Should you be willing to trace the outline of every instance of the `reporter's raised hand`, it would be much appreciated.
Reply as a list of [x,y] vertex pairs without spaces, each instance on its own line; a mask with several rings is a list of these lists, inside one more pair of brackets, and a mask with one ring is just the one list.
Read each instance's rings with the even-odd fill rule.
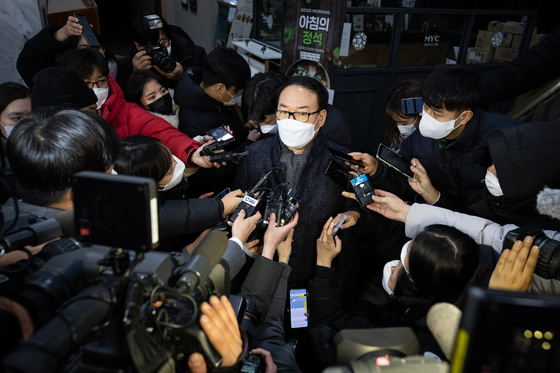
[[207,142],[196,150],[192,155],[190,159],[191,163],[203,168],[210,168],[214,167],[218,168],[222,165],[226,165],[225,161],[222,164],[218,163],[214,163],[210,161],[208,156],[203,156],[200,154],[203,148],[208,145],[214,142],[213,140]]
[[358,166],[358,170],[363,173],[369,176],[373,176],[377,172],[378,166],[378,161],[372,155],[365,153],[353,152],[348,154],[354,159],[361,162],[363,165]]
[[366,206],[367,208],[380,214],[388,218],[389,219],[404,222],[406,221],[406,217],[410,206],[401,199],[395,195],[391,193],[384,191],[375,189],[375,194],[371,199],[375,202]]
[[78,18],[71,15],[68,19],[65,25],[57,31],[56,31],[54,35],[57,40],[61,42],[65,42],[69,37],[74,36],[78,36],[82,35],[83,31],[83,26],[80,25]]
[[534,271],[538,260],[539,252],[539,247],[532,245],[533,239],[528,235],[523,241],[517,240],[510,251],[507,249],[503,251],[490,279],[488,287],[492,289],[510,291],[524,292],[528,291],[532,283]]
[[[344,215],[347,215],[347,217],[340,229],[346,229],[356,225],[361,216],[359,212],[355,211],[346,211],[348,212],[340,213],[334,218],[333,223],[335,227],[340,221]],[[343,194],[344,196],[344,191]]]
[[280,243],[277,247],[278,257],[278,261],[282,263],[288,264],[291,253],[293,240],[294,228],[293,228],[289,231],[288,235],[285,240]]
[[221,200],[224,206],[224,210],[222,216],[225,217],[231,215],[235,210],[243,199],[244,194],[239,188],[238,190],[232,191],[224,196]]
[[142,49],[135,54],[132,60],[133,70],[134,71],[141,69],[148,69],[148,70],[152,68],[152,57],[148,54],[147,53],[145,49]]
[[411,162],[411,171],[414,172],[415,176],[413,179],[408,179],[409,184],[413,190],[423,197],[426,202],[431,205],[435,203],[438,199],[440,194],[438,190],[434,188],[426,171],[418,159],[414,158]]
[[[269,220],[269,224],[264,236],[264,242],[262,256],[272,260],[277,249],[280,244],[281,243],[286,240],[292,229],[297,225],[299,218],[299,213],[296,213],[292,220],[286,224],[280,227],[276,227],[276,218],[275,214],[271,214]],[[290,249],[291,252],[291,246]]]
[[208,302],[202,303],[200,308],[202,313],[200,320],[200,325],[207,336],[209,341],[216,350],[222,356],[222,362],[221,366],[226,367],[231,366],[236,363],[243,350],[243,343],[234,310],[226,296],[219,298],[215,296],[211,296]]
[[334,227],[334,220],[332,217],[328,219],[323,228],[321,235],[317,241],[317,265],[331,268],[332,260],[341,252],[342,246],[342,242],[338,236],[333,237],[332,234]]
[[231,235],[236,238],[240,240],[244,245],[252,232],[256,227],[256,223],[261,217],[260,211],[254,215],[245,219],[245,211],[241,210],[232,225]]

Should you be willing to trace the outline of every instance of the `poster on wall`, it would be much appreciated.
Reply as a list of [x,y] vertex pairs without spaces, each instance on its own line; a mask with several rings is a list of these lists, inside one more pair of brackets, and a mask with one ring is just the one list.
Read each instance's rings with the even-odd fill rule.
[[238,0],[236,12],[234,17],[228,37],[227,46],[229,47],[233,47],[232,43],[234,39],[243,39],[250,38],[252,26],[253,8],[253,0]]
[[296,61],[312,61],[324,68],[326,76],[321,77],[324,84],[328,82],[332,87],[334,78],[334,73],[339,62],[341,38],[345,18],[346,2],[337,0],[288,0],[283,39],[282,57],[280,70],[285,73],[292,67]]

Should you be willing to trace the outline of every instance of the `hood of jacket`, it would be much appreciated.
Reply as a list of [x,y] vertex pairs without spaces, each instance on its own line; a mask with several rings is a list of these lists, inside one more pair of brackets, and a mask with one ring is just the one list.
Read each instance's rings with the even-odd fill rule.
[[560,126],[553,123],[538,122],[534,123],[525,123],[492,134],[488,139],[489,150],[503,194],[503,196],[495,197],[485,188],[484,194],[486,206],[479,206],[497,217],[487,216],[498,222],[508,222],[519,224],[548,221],[550,218],[539,214],[536,208],[536,199],[539,192],[546,186],[554,188],[560,186]]

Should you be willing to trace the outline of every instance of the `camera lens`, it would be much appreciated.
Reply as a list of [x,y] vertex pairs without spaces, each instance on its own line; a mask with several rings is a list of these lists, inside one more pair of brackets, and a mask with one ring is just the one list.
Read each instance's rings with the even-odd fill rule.
[[534,238],[533,244],[539,246],[540,251],[539,256],[535,270],[535,274],[545,279],[556,279],[560,280],[560,242],[546,237],[543,232],[542,237],[538,236]]

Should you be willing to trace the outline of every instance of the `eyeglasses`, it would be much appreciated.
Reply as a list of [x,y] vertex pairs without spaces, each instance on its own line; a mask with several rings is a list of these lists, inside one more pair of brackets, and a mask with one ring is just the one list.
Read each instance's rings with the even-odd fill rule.
[[282,110],[276,110],[276,118],[279,120],[283,120],[288,119],[292,117],[296,120],[302,122],[306,122],[309,120],[310,116],[319,113],[321,110],[316,111],[312,113],[298,112],[290,112]]
[[86,82],[86,83],[90,89],[93,89],[96,85],[97,87],[98,88],[107,88],[109,83],[107,82],[109,82],[107,78],[103,79],[101,79],[95,82]]
[[158,43],[161,47],[166,48],[170,46],[171,44],[171,40],[168,38],[163,38],[158,40]]

